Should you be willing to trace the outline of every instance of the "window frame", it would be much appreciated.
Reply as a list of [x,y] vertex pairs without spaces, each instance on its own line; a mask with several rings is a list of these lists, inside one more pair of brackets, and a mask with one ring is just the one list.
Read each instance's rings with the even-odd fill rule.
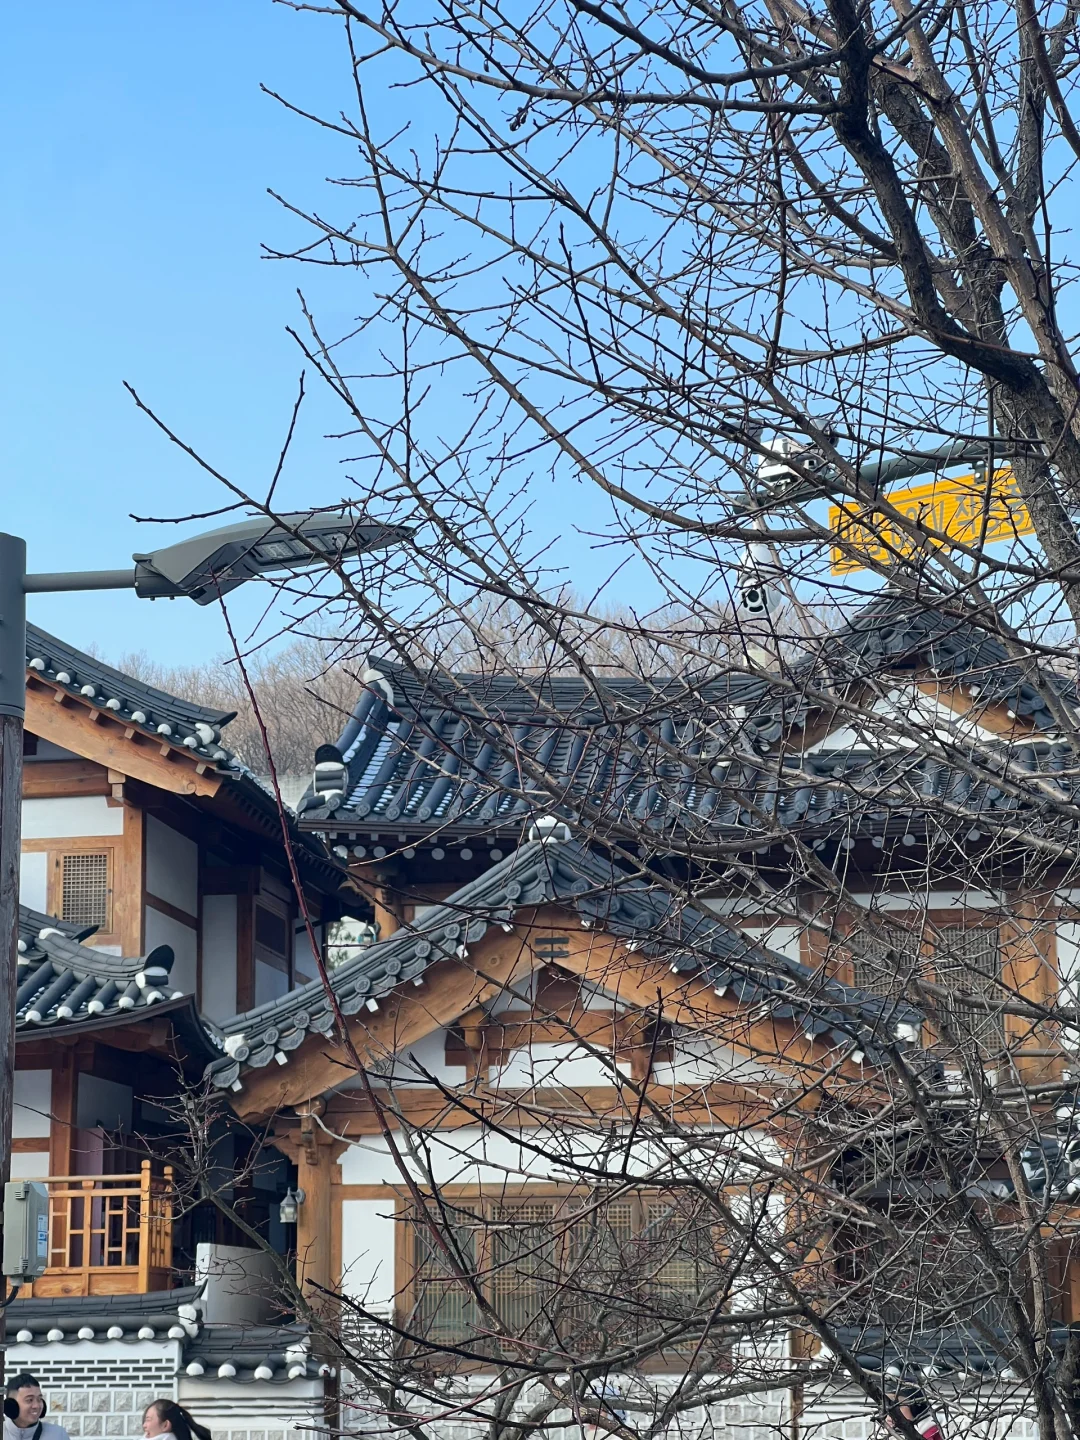
[[48,915],[63,920],[63,860],[65,856],[103,854],[107,855],[107,923],[99,927],[86,943],[92,946],[121,945],[118,919],[117,884],[122,858],[123,836],[89,836],[23,840],[21,847],[23,853],[45,853],[47,858],[46,889],[46,906]]
[[[569,1207],[577,1201],[586,1206],[596,1193],[582,1188],[551,1183],[511,1184],[494,1191],[473,1185],[451,1185],[440,1191],[439,1199],[447,1205],[476,1212],[482,1208],[517,1208],[540,1202]],[[424,1277],[414,1258],[418,1225],[410,1217],[416,1211],[412,1199],[398,1194],[395,1206],[395,1322],[404,1330],[413,1327],[420,1334],[416,1318],[417,1284]],[[658,1196],[646,1190],[625,1197],[635,1209],[633,1239],[642,1239],[653,1220],[652,1213],[664,1203]],[[555,1267],[561,1276],[573,1245],[573,1219],[568,1211],[554,1217],[559,1227],[556,1237]],[[700,1342],[694,1339],[645,1361],[645,1368],[664,1371],[685,1362],[687,1352]],[[478,1235],[474,1261],[477,1276],[483,1277],[487,1271],[493,1235],[490,1221],[484,1221]],[[442,1334],[431,1338],[430,1349],[437,1354],[441,1346],[451,1347],[467,1339],[467,1335]],[[468,1368],[482,1369],[499,1363],[495,1359],[466,1362]],[[491,1284],[480,1279],[483,1290],[490,1296]],[[425,1198],[431,1200],[431,1193],[425,1191]]]
[[[976,910],[957,907],[912,908],[905,910],[890,910],[885,912],[917,940],[920,959],[926,962],[924,979],[948,989],[948,982],[938,973],[935,963],[936,944],[933,936],[927,933],[926,924],[932,924],[937,931],[959,930],[970,931],[982,930],[995,932],[998,964],[996,977],[987,976],[988,984],[986,995],[993,995],[995,986],[999,997],[1004,1004],[1010,963],[1008,921],[993,910]],[[846,952],[840,963],[840,979],[859,988],[868,989],[865,985],[859,986],[857,965],[858,959],[851,944],[852,936],[859,932],[851,929],[840,942]],[[1010,1040],[1007,1016],[999,1012],[997,1033],[1003,1049],[1008,1047]],[[937,1041],[932,1026],[927,1022],[930,1038]],[[922,922],[917,930],[911,923],[914,918]],[[995,1052],[990,1048],[985,1052],[989,1058],[994,1058]],[[987,1012],[988,1021],[993,1018],[992,1012]],[[974,987],[968,992],[975,995]]]

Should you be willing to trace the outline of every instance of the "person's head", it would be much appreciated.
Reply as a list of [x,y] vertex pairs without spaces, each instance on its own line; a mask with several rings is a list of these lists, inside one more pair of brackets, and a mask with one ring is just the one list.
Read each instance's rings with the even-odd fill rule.
[[903,1420],[914,1424],[924,1418],[929,1411],[929,1405],[923,1392],[916,1387],[910,1386],[902,1389],[892,1397],[885,1414],[886,1422],[890,1428],[897,1428]]
[[22,1372],[12,1377],[7,1381],[4,1409],[5,1416],[11,1419],[21,1428],[28,1428],[37,1424],[45,1412],[46,1406],[39,1384],[35,1377],[27,1372]]
[[210,1433],[206,1428],[198,1424],[184,1408],[169,1399],[162,1398],[154,1400],[147,1408],[143,1417],[143,1432],[147,1440],[157,1436],[173,1436],[177,1440],[212,1440]]

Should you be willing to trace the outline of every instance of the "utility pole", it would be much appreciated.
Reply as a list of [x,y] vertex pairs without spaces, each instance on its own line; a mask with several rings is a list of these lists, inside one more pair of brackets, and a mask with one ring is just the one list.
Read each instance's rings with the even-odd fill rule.
[[[10,1178],[15,1064],[15,1032],[18,944],[23,728],[25,709],[25,598],[24,585],[26,546],[21,538],[0,533],[0,1194]],[[0,1380],[3,1376],[4,1312],[0,1312]]]

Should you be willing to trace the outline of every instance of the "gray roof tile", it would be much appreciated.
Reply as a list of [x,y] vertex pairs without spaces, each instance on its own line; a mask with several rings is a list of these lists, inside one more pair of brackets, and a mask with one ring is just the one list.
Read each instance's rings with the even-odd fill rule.
[[[911,1009],[842,985],[752,941],[740,931],[689,905],[679,905],[661,887],[628,875],[574,841],[533,840],[388,939],[370,947],[332,972],[332,986],[344,1015],[354,1014],[400,985],[420,977],[430,964],[462,953],[495,926],[511,925],[516,910],[550,902],[575,910],[583,923],[628,940],[682,972],[701,972],[720,992],[730,989],[745,1003],[762,1003],[782,1017],[795,1019],[836,1045],[860,1048],[873,1060],[882,1041],[894,1039],[897,1025],[919,1021]],[[225,1055],[208,1065],[207,1076],[220,1088],[236,1087],[246,1069],[288,1063],[289,1055],[310,1033],[333,1034],[333,1012],[321,983],[317,981],[231,1019],[222,1026]]]
[[168,980],[175,956],[170,946],[160,945],[144,957],[121,958],[79,943],[93,932],[93,928],[80,930],[20,906],[16,1014],[17,1032],[24,1035],[59,1025],[98,1021],[140,1011],[175,997]]
[[233,758],[222,742],[222,728],[236,713],[202,706],[158,690],[90,656],[33,625],[27,625],[27,668],[43,679],[139,728],[189,749],[218,766],[230,766]]
[[[600,836],[607,825],[624,833],[695,836],[776,831],[752,812],[776,813],[781,826],[842,837],[855,828],[858,833],[917,833],[925,822],[918,801],[958,803],[966,812],[1001,813],[1018,803],[995,784],[992,764],[975,780],[929,756],[913,764],[910,753],[785,757],[780,775],[768,746],[810,713],[805,688],[921,666],[976,687],[982,700],[999,701],[1047,735],[1056,728],[1045,698],[1026,681],[999,640],[887,591],[825,641],[818,656],[793,668],[787,688],[743,675],[605,681],[599,698],[580,679],[465,675],[421,680],[402,666],[376,662],[386,680],[369,683],[336,747],[321,747],[315,780],[298,807],[305,827],[331,833],[380,832],[397,845],[433,835],[436,844],[516,841],[534,815],[555,812],[573,817],[582,805],[591,806],[590,828]],[[1041,774],[1068,766],[1068,752],[1044,740],[1043,747],[1012,747],[1006,758]],[[870,809],[860,792],[901,781],[892,799]],[[541,786],[530,772],[528,760],[547,777]],[[1073,694],[1072,682],[1054,679],[1063,693]]]

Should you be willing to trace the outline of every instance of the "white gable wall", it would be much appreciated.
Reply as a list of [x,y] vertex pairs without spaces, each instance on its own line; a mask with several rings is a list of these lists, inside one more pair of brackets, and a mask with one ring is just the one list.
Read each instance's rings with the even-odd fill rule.
[[199,853],[197,844],[148,813],[146,817],[146,840],[145,879],[147,892],[194,916],[198,915],[198,879]]
[[22,838],[40,840],[123,835],[124,809],[120,806],[110,806],[104,796],[78,796],[59,798],[29,799],[22,801]]

